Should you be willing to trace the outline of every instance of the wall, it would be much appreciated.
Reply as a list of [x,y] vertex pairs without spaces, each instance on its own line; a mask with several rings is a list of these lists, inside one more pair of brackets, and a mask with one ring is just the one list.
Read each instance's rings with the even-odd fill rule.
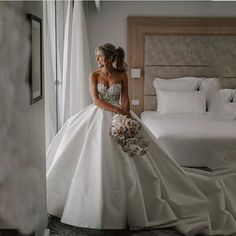
[[95,3],[92,1],[87,4],[87,18],[88,32],[90,47],[93,69],[97,68],[94,55],[94,50],[97,45],[110,42],[118,46],[123,46],[126,52],[127,46],[127,16],[149,16],[172,17],[170,16],[183,17],[231,17],[236,16],[236,2],[207,2],[203,1],[197,2],[192,1],[186,2],[187,1],[182,2],[146,1],[101,1],[100,11],[96,11]]
[[[39,236],[43,235],[47,222],[46,199],[46,163],[45,156],[46,158],[45,143],[45,123],[44,98],[44,94],[42,99],[34,104],[30,106],[29,114],[30,120],[29,126],[30,134],[30,139],[31,141],[29,146],[32,154],[35,155],[34,158],[36,162],[36,165],[39,169],[40,173],[40,178],[37,183],[39,187],[39,194],[37,197],[39,207],[38,212],[40,219],[37,227],[35,232],[35,236]],[[25,12],[30,13],[42,19],[43,20],[43,1],[26,1],[25,4]],[[44,82],[43,84],[43,93],[44,91]],[[43,21],[42,24],[43,27]]]
[[46,198],[45,149],[44,106],[44,99],[30,106],[29,71],[30,45],[29,39],[30,31],[29,24],[26,19],[26,13],[32,13],[42,18],[42,2],[18,2],[0,2],[0,102],[0,148],[1,152],[0,159],[0,182],[1,186],[0,191],[0,228],[11,229],[19,229],[21,233],[28,234],[34,231],[36,236],[42,236],[47,223],[46,206]]

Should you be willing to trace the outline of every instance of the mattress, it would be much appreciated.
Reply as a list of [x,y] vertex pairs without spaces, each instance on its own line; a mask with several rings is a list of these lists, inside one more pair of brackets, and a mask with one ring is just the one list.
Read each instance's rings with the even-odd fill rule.
[[210,113],[202,114],[160,114],[155,111],[146,111],[141,114],[141,119],[146,126],[154,135],[158,139],[161,146],[172,158],[182,166],[191,167],[206,167],[212,169],[219,169],[228,166],[236,165],[236,120],[218,119]]

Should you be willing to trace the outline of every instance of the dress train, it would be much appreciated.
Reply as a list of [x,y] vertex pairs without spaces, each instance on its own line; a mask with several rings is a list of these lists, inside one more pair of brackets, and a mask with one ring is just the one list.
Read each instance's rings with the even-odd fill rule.
[[[47,152],[47,195],[48,213],[60,217],[62,222],[81,227],[103,229],[123,229],[128,227],[132,229],[151,227],[159,228],[173,226],[186,235],[195,235],[199,233],[206,235],[233,235],[236,231],[236,188],[235,184],[236,180],[235,169],[210,173],[204,171],[188,168],[182,168],[167,154],[161,148],[157,140],[143,124],[139,133],[149,141],[148,152],[142,157],[129,157],[109,135],[113,114],[92,104],[68,120],[53,140]],[[102,91],[106,93],[115,93],[115,87],[109,92],[109,88]],[[132,113],[133,117],[142,123],[136,115]]]

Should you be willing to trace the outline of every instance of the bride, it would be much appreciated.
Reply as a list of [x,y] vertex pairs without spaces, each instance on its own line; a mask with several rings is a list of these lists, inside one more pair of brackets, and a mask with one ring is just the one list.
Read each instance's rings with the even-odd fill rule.
[[[93,103],[69,119],[54,138],[47,152],[47,201],[48,213],[60,217],[62,222],[72,225],[81,227],[103,229],[123,229],[128,227],[134,229],[148,227],[164,227],[175,226],[177,230],[187,235],[195,235],[199,233],[206,235],[214,235],[219,234],[230,235],[236,232],[235,211],[231,212],[226,209],[222,209],[220,201],[210,191],[216,191],[215,195],[220,196],[215,182],[210,180],[207,175],[193,171],[189,173],[181,167],[159,147],[158,142],[134,113],[130,112],[130,106],[128,94],[128,79],[126,73],[127,65],[124,61],[124,51],[120,46],[116,49],[114,45],[108,43],[96,48],[96,59],[99,67],[97,71],[90,74],[90,91]],[[114,113],[130,116],[139,121],[142,125],[140,132],[149,142],[148,149],[145,155],[130,157],[109,135]]]

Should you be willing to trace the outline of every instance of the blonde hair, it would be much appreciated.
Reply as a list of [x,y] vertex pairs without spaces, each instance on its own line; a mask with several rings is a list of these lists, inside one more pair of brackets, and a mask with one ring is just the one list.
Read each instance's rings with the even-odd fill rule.
[[120,47],[116,48],[113,44],[107,43],[102,45],[101,45],[96,48],[95,52],[100,51],[104,54],[105,58],[110,59],[111,57],[113,65],[118,71],[125,72],[127,71],[127,67],[128,67],[127,63],[124,61],[125,57],[125,53],[122,47]]

